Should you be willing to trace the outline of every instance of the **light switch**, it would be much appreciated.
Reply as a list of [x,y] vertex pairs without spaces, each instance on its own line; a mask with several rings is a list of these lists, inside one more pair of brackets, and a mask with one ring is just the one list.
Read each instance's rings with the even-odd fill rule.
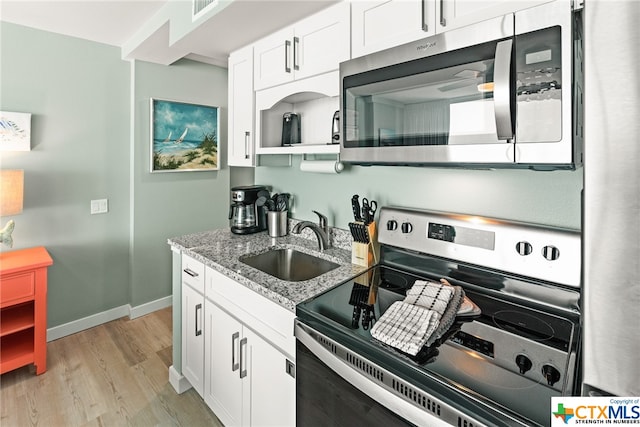
[[97,214],[107,213],[108,211],[108,199],[98,199],[96,200],[91,200],[91,205],[90,212],[92,215]]

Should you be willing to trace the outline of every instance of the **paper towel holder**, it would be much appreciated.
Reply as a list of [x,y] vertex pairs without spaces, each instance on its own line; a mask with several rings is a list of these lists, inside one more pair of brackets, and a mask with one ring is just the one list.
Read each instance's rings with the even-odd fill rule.
[[337,174],[344,170],[344,164],[340,160],[340,156],[338,153],[336,156],[336,160],[313,160],[307,159],[306,153],[304,154],[300,163],[300,170],[304,172],[329,173]]

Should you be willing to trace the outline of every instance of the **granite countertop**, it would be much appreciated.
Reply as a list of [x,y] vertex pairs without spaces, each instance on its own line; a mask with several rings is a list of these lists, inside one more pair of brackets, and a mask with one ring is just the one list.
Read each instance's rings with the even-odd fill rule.
[[[244,235],[232,234],[229,229],[225,228],[171,238],[167,241],[172,247],[202,262],[206,265],[229,277],[293,312],[297,304],[323,292],[363,272],[366,268],[351,263],[351,237],[348,231],[332,228],[331,233],[332,248],[319,252],[316,236],[307,228],[299,235],[288,235],[284,237],[272,238],[266,232]],[[242,263],[238,258],[248,255],[253,255],[280,248],[291,248],[338,263],[339,267],[313,279],[297,282],[284,281]],[[290,229],[298,221],[290,220]]]

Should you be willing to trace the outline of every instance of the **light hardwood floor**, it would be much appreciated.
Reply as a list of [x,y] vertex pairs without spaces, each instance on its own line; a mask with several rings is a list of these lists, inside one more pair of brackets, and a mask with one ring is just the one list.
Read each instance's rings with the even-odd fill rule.
[[1,375],[0,427],[25,426],[222,426],[193,388],[179,396],[168,382],[168,368],[172,363],[172,320],[171,307],[131,320],[123,318],[47,343],[47,372],[37,377],[32,365]]

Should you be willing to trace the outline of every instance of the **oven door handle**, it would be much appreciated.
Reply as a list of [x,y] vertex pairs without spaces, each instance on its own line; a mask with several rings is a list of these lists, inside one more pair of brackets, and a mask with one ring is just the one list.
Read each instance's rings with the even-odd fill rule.
[[509,39],[497,43],[495,52],[494,73],[494,90],[493,95],[494,99],[495,117],[496,127],[498,140],[506,140],[506,142],[512,142],[514,137],[511,104],[511,67],[513,39]]
[[[415,425],[428,425],[432,427],[450,427],[450,424],[428,413],[409,403],[366,378],[334,355],[315,339],[311,334],[321,335],[324,341],[335,342],[329,338],[296,320],[295,325],[295,337],[323,363],[352,385],[382,405]],[[482,426],[479,422],[473,425]]]

